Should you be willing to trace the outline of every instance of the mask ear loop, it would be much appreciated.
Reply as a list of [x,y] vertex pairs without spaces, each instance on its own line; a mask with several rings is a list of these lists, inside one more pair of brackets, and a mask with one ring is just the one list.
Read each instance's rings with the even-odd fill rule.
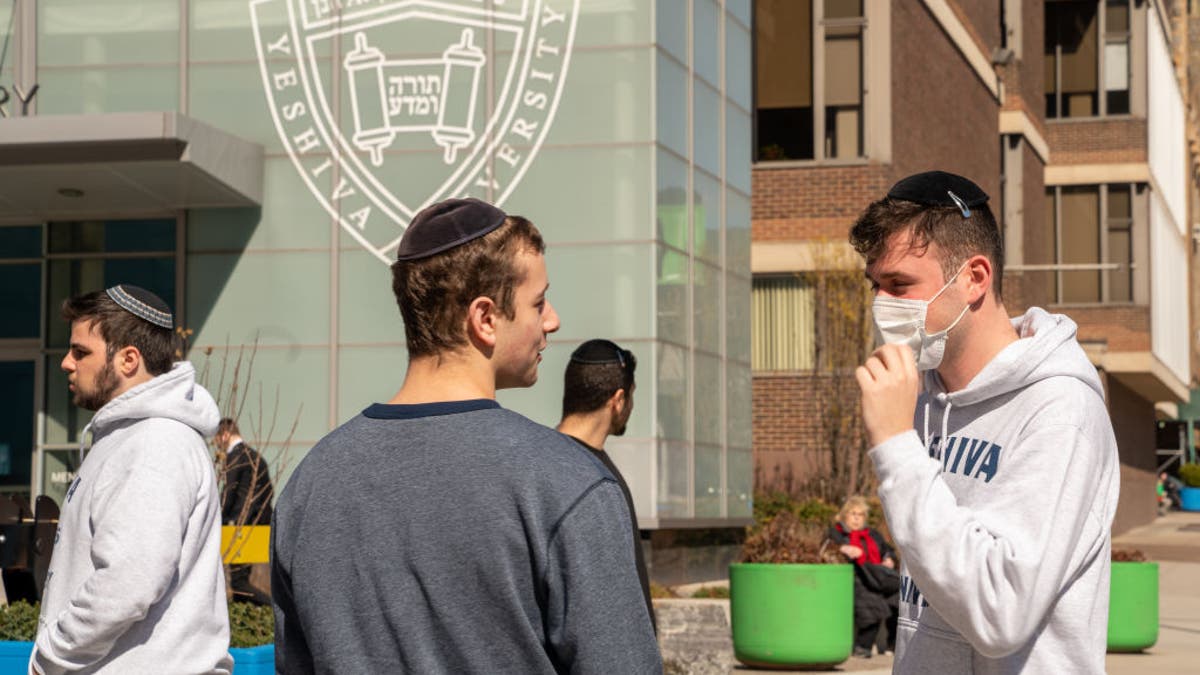
[[959,209],[964,219],[969,218],[971,214],[970,210],[963,200],[950,190],[947,190],[947,193]]

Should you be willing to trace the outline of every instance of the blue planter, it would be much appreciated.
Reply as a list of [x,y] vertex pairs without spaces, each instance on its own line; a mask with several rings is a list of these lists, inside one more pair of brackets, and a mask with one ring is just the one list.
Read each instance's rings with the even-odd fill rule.
[[33,642],[14,642],[0,641],[0,675],[23,675],[28,673],[28,664],[34,644]]
[[234,660],[234,672],[238,675],[271,675],[275,674],[274,661],[274,644],[243,648],[229,648]]
[[[229,651],[234,660],[234,671],[239,675],[272,675],[274,671],[274,644],[247,648],[230,648]],[[12,642],[0,641],[0,675],[25,675],[28,671],[28,663],[34,644],[33,642]]]
[[1180,496],[1181,508],[1186,511],[1200,512],[1200,487],[1184,487],[1180,489]]

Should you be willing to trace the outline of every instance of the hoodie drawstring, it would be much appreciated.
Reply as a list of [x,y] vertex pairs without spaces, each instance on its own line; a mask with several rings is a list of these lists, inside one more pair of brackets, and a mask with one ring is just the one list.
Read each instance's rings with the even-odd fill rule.
[[[923,425],[923,442],[927,454],[931,452],[933,438],[930,435],[930,427],[931,405],[928,398],[925,403]],[[940,442],[938,450],[938,459],[941,459],[948,433],[948,423],[949,413],[953,403],[947,398],[944,400],[945,406],[942,418],[942,424]]]

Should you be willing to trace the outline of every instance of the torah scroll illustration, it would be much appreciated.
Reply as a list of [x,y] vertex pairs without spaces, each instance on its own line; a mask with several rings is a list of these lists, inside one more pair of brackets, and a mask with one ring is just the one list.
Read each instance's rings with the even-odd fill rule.
[[381,50],[368,45],[366,33],[355,33],[355,48],[344,58],[344,67],[348,77],[355,128],[353,145],[368,154],[374,167],[383,164],[383,151],[391,145],[399,133],[428,132],[436,144],[443,148],[443,159],[446,164],[454,163],[458,151],[472,143],[476,136],[473,123],[481,71],[486,59],[484,52],[473,44],[473,29],[463,29],[459,43],[449,46],[438,59],[388,60]]

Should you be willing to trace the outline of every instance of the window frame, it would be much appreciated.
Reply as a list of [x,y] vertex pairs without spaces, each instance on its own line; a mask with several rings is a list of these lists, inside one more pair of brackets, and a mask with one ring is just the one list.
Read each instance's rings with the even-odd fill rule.
[[[1146,189],[1146,184],[1134,182],[1110,182],[1110,183],[1046,186],[1047,198],[1053,200],[1053,222],[1047,225],[1052,228],[1055,247],[1053,263],[1042,265],[1025,265],[1009,267],[1010,270],[1047,271],[1054,273],[1052,304],[1062,306],[1119,306],[1138,305],[1138,286],[1144,282],[1138,278],[1137,249],[1137,238],[1144,234],[1144,218],[1139,218],[1138,198],[1140,193]],[[1100,262],[1079,264],[1063,263],[1063,188],[1095,188],[1098,201],[1097,218]],[[1113,223],[1120,219],[1109,216],[1109,187],[1123,187],[1129,190],[1130,215],[1126,224],[1130,239],[1130,260],[1127,264],[1112,262],[1108,234]],[[1094,270],[1100,273],[1100,299],[1096,301],[1063,301],[1063,272]],[[1129,299],[1112,300],[1111,273],[1125,271],[1129,274]]]
[[[1125,2],[1128,14],[1128,27],[1124,32],[1110,33],[1107,27],[1107,7],[1110,0],[1094,0],[1096,7],[1097,38],[1095,107],[1096,115],[1067,116],[1063,114],[1062,54],[1061,39],[1056,37],[1053,52],[1047,52],[1043,48],[1043,58],[1052,60],[1054,70],[1054,115],[1046,114],[1046,122],[1079,121],[1128,118],[1133,116],[1136,71],[1134,67],[1134,33],[1135,13],[1140,11],[1133,0],[1117,0]],[[1111,43],[1116,44],[1123,43],[1126,48],[1126,66],[1128,70],[1126,112],[1108,113],[1108,91],[1105,87],[1106,66],[1105,61],[1106,46]],[[1046,0],[1043,18],[1044,22],[1051,6],[1078,0],[1063,0],[1059,2]],[[1043,101],[1043,108],[1049,107]]]
[[[865,165],[872,156],[870,150],[873,137],[869,109],[872,105],[868,83],[873,71],[869,64],[868,44],[870,37],[871,0],[863,0],[862,15],[856,18],[824,19],[824,0],[811,0],[811,77],[812,117],[811,124],[813,156],[809,158],[760,159],[758,111],[758,27],[757,0],[755,0],[751,26],[752,48],[752,166],[776,167],[820,165]],[[826,78],[825,74],[826,28],[858,28],[860,37],[859,60],[860,109],[858,127],[859,154],[848,157],[831,157],[826,155],[826,141],[827,127],[825,119],[828,111],[825,101]]]

